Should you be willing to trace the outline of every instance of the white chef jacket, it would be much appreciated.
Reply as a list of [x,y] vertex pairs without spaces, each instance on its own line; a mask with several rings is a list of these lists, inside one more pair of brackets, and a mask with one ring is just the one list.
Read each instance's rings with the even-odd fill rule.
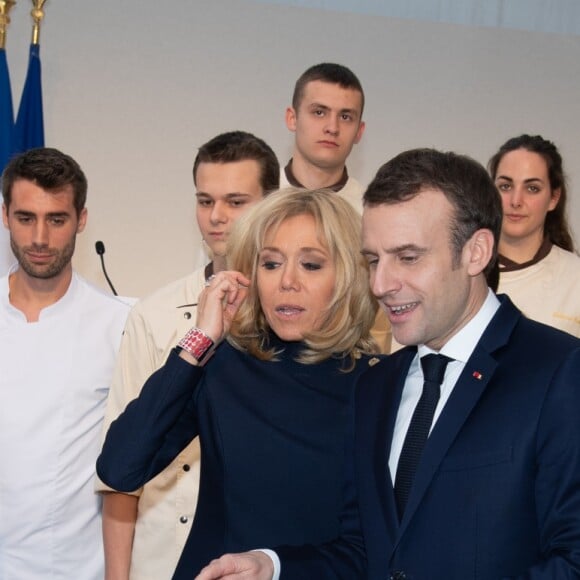
[[94,492],[95,461],[99,451],[102,420],[116,355],[129,307],[120,300],[106,294],[73,273],[71,283],[65,295],[57,302],[41,311],[38,322],[28,323],[23,313],[8,303],[8,277],[0,278],[0,580],[103,580],[104,568],[99,495]]

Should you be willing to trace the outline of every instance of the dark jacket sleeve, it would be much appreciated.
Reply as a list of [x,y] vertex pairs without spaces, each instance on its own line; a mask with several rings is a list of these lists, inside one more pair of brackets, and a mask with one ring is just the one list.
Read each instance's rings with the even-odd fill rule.
[[534,566],[521,575],[517,575],[517,580],[538,580],[580,578],[580,348],[576,348],[564,361],[554,373],[539,419],[536,443],[536,507],[540,545],[544,557]]
[[97,461],[97,472],[102,481],[112,488],[122,492],[129,492],[139,488],[163,470],[198,433],[198,422],[196,410],[196,389],[203,374],[203,369],[188,363],[179,357],[175,349],[170,355],[166,363],[147,380],[138,398],[131,402],[120,416],[111,425],[106,436],[102,451]]

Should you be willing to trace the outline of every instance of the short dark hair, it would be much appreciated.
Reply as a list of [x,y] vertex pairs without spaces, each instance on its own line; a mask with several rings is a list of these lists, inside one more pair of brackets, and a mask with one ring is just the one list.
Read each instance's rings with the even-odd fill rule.
[[554,143],[538,135],[531,136],[526,133],[506,141],[492,157],[487,165],[492,179],[496,180],[498,167],[503,157],[508,153],[519,149],[523,149],[540,155],[546,163],[551,190],[560,189],[560,197],[555,208],[547,213],[544,225],[544,233],[552,243],[570,252],[574,252],[574,244],[566,216],[567,196],[566,178],[564,172],[562,158]]
[[12,189],[15,181],[22,179],[33,182],[44,190],[53,193],[59,192],[71,185],[73,192],[73,203],[78,217],[85,206],[87,193],[87,179],[79,164],[71,157],[54,148],[35,148],[24,152],[11,159],[4,169],[2,176],[2,193],[5,205],[8,210],[12,199]]
[[348,68],[342,65],[334,63],[320,63],[309,68],[300,76],[296,82],[292,99],[292,107],[296,110],[298,110],[304,95],[305,88],[308,83],[315,81],[320,81],[332,84],[336,84],[346,89],[352,89],[361,93],[361,115],[364,108],[365,98],[364,92],[361,84],[357,76]]
[[451,152],[442,152],[432,149],[424,148],[406,151],[396,156],[380,168],[364,194],[363,201],[365,206],[373,206],[381,204],[392,204],[407,201],[427,189],[431,189],[441,191],[454,208],[454,219],[450,229],[453,254],[456,265],[466,243],[478,229],[489,229],[494,235],[494,249],[492,258],[484,271],[489,284],[493,289],[497,275],[497,246],[501,232],[502,218],[502,206],[500,196],[493,182],[483,166],[469,157]]
[[196,182],[196,173],[200,163],[229,163],[248,160],[255,160],[260,165],[260,184],[265,195],[279,188],[280,170],[279,163],[275,154],[266,142],[252,134],[242,131],[233,131],[220,134],[204,144],[199,149],[194,161],[193,170],[194,185]]

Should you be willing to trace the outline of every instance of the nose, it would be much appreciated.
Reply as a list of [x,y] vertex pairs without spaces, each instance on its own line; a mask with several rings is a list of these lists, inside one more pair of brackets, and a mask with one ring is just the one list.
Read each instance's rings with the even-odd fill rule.
[[333,136],[337,136],[339,132],[339,127],[338,116],[330,114],[327,117],[327,122],[325,127],[325,131]]
[[282,291],[298,291],[300,287],[298,271],[297,270],[297,266],[287,262],[282,269],[280,283],[280,287]]
[[210,220],[212,224],[224,223],[227,222],[227,216],[226,209],[224,205],[221,201],[218,201],[213,204],[210,215]]
[[519,208],[522,206],[523,200],[523,194],[521,189],[516,187],[515,186],[511,193],[510,198],[510,206],[515,209]]
[[394,294],[401,289],[402,285],[401,281],[394,267],[379,262],[376,268],[372,269],[370,273],[370,287],[372,294],[378,299]]
[[49,231],[48,226],[43,220],[37,220],[34,227],[33,236],[33,244],[37,246],[48,246],[48,235]]

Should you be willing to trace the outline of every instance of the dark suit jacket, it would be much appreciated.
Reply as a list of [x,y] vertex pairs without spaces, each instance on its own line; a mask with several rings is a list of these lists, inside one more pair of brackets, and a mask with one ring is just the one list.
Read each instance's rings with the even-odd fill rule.
[[369,579],[458,580],[492,580],[508,578],[561,580],[580,577],[580,340],[525,318],[504,295],[501,306],[484,333],[458,381],[426,444],[402,522],[398,521],[388,463],[392,435],[404,382],[417,348],[405,348],[362,375],[357,389],[354,447],[354,457],[347,479],[342,539],[321,548],[279,549],[284,578],[361,578],[365,552]]

